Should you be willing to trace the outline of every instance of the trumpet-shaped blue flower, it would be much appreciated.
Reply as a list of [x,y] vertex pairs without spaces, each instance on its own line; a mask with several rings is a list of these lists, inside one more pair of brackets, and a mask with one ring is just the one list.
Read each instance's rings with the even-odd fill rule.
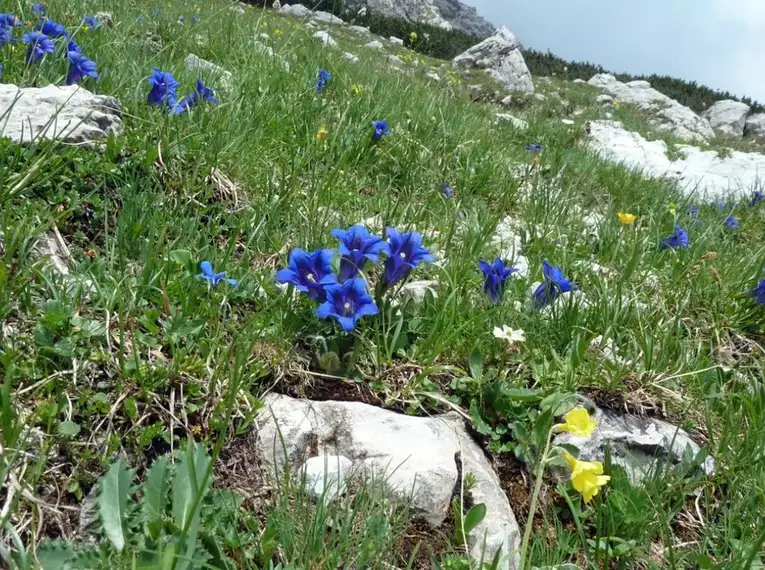
[[36,63],[43,59],[46,54],[54,53],[55,49],[55,46],[52,40],[45,34],[38,32],[30,32],[23,35],[22,39],[28,46],[26,56],[27,63]]
[[668,249],[689,248],[689,237],[686,231],[680,225],[675,225],[673,234],[665,238],[660,241],[660,249]]
[[10,44],[15,44],[16,40],[12,34],[12,28],[0,27],[0,48]]
[[388,227],[385,234],[388,239],[385,249],[387,256],[385,263],[383,278],[385,283],[389,287],[406,278],[409,274],[419,263],[436,261],[427,248],[422,246],[422,235],[417,232],[410,232],[400,233],[392,227]]
[[98,19],[94,16],[85,16],[83,19],[83,23],[88,29],[93,30],[100,28],[101,25]]
[[552,266],[545,260],[543,263],[543,271],[544,281],[537,288],[534,292],[535,304],[541,308],[548,305],[561,294],[572,291],[577,289],[576,285],[565,276],[560,267]]
[[316,85],[316,91],[320,92],[326,88],[328,84],[332,79],[332,75],[328,71],[324,69],[319,69]]
[[222,280],[233,286],[237,286],[238,282],[236,279],[226,278],[226,272],[214,272],[212,264],[208,261],[202,261],[200,264],[200,269],[202,273],[196,276],[199,279],[208,281],[214,289]]
[[213,104],[217,104],[218,102],[213,90],[210,88],[205,86],[201,80],[197,79],[196,81],[195,90],[190,94],[179,101],[172,109],[172,113],[175,115],[181,115],[197,105],[201,101]]
[[760,191],[755,191],[752,196],[752,197],[749,202],[750,207],[751,206],[755,206],[760,202],[764,200],[765,200],[765,195]]
[[329,249],[323,249],[308,253],[297,247],[289,255],[288,267],[277,272],[275,278],[278,283],[290,284],[300,291],[305,292],[310,298],[323,303],[326,299],[326,287],[337,282],[336,276],[332,274],[331,263],[334,252]]
[[725,223],[726,227],[730,229],[738,229],[740,225],[738,220],[734,215],[730,215],[726,218]]
[[183,16],[179,16],[177,21],[179,22],[177,23],[184,24],[185,22],[185,17]]
[[341,284],[334,284],[326,288],[326,301],[317,307],[316,316],[325,319],[333,316],[342,327],[345,333],[349,333],[354,330],[359,319],[364,316],[377,314],[379,310],[372,297],[367,290],[366,282],[360,278],[349,280]]
[[359,273],[369,260],[376,265],[379,261],[379,254],[387,249],[387,245],[380,237],[371,235],[365,227],[360,225],[355,225],[346,230],[337,228],[332,230],[331,234],[340,241],[339,252],[342,257],[340,262],[339,281],[344,282],[359,275]]
[[50,18],[46,18],[36,25],[37,30],[51,38],[56,38],[68,36],[64,25],[56,22]]
[[484,277],[484,291],[490,298],[495,303],[499,302],[503,295],[505,286],[507,281],[516,269],[507,266],[498,256],[492,264],[482,260],[479,261],[479,265]]
[[387,120],[381,120],[379,121],[373,121],[372,126],[374,130],[372,138],[373,141],[378,141],[386,134],[390,134],[390,131]]
[[178,83],[171,73],[162,71],[154,68],[151,75],[148,80],[151,88],[146,101],[151,105],[158,106],[166,104],[172,109],[176,106],[176,95]]
[[543,148],[542,144],[537,142],[526,146],[525,148],[526,152],[540,152],[544,149]]
[[75,40],[70,38],[68,41],[67,48],[67,53],[74,52],[81,53],[81,49],[80,47]]
[[68,86],[79,82],[86,77],[98,78],[99,76],[96,70],[96,64],[78,52],[74,51],[70,51],[68,54],[69,62],[69,68],[66,82]]
[[751,292],[757,303],[765,305],[765,279],[758,283],[758,284]]
[[24,23],[14,15],[9,13],[0,13],[0,28],[11,28],[16,26],[20,26]]
[[449,200],[449,199],[453,198],[454,192],[451,186],[443,182],[442,187],[442,193],[445,199]]
[[198,15],[197,17],[196,15],[192,17],[191,21],[193,24],[197,24],[198,23],[200,19]]
[[32,7],[32,11],[35,15],[39,17],[43,17],[46,13],[46,5],[43,3],[35,3]]

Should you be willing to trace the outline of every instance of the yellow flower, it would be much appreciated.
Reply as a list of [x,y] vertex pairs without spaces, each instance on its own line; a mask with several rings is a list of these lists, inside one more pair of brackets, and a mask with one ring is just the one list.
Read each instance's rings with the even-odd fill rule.
[[555,427],[556,431],[565,431],[577,436],[584,437],[589,437],[595,429],[597,424],[595,420],[590,417],[586,409],[582,407],[577,407],[568,412],[565,416],[566,421],[562,424],[557,424]]
[[607,484],[610,479],[610,476],[603,475],[603,467],[601,462],[593,462],[581,461],[575,458],[567,451],[563,451],[562,456],[571,470],[571,481],[574,488],[583,496],[585,503],[589,503],[599,492],[599,488]]
[[417,41],[418,37],[417,33],[415,31],[411,31],[409,35],[410,42],[413,43]]
[[619,109],[621,106],[621,102],[618,100],[614,100],[612,104],[615,109]]
[[328,134],[328,130],[326,126],[327,125],[322,124],[316,134],[316,139],[317,143],[323,143],[326,139]]
[[631,225],[637,218],[637,216],[631,213],[619,212],[617,215],[620,222],[624,225]]
[[351,87],[351,91],[354,96],[360,96],[363,94],[363,90],[362,86],[358,84],[355,84]]
[[673,202],[671,202],[668,207],[668,211],[674,216],[676,215],[676,204]]
[[280,28],[276,28],[273,32],[274,36],[278,38],[281,38],[283,34],[282,30]]

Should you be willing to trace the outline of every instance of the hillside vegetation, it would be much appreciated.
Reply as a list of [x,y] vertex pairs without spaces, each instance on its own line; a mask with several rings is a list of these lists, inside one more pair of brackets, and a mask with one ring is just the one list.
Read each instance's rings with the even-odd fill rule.
[[[387,43],[383,53],[344,27],[313,28],[274,12],[219,1],[61,0],[47,7],[47,16],[66,30],[39,59],[29,38],[45,17],[25,3],[2,4],[25,23],[6,27],[2,81],[25,87],[65,84],[72,73],[71,38],[99,74],[78,79],[82,88],[115,97],[122,109],[123,130],[92,150],[43,140],[24,146],[0,139],[0,566],[16,569],[434,569],[485,570],[470,558],[465,533],[482,511],[462,499],[475,474],[463,473],[447,521],[435,530],[383,493],[383,482],[360,480],[339,501],[309,500],[295,472],[269,479],[260,471],[256,422],[269,392],[304,398],[362,401],[415,417],[450,411],[465,419],[497,472],[526,539],[519,554],[524,568],[670,568],[749,569],[765,565],[762,507],[765,502],[765,248],[765,204],[754,195],[716,205],[598,159],[585,148],[586,120],[600,114],[594,89],[556,79],[550,87],[572,103],[567,124],[560,100],[524,100],[525,131],[495,118],[497,108],[473,102],[468,84],[486,79],[480,70],[461,76],[443,62]],[[553,433],[592,431],[582,397],[605,409],[665,420],[686,429],[701,447],[674,463],[664,456],[639,484],[608,456],[598,463],[577,460],[575,446],[549,445]],[[229,84],[218,74],[189,72],[183,60],[192,52],[232,73]],[[57,269],[41,246],[43,236],[59,236],[71,252]],[[111,12],[112,25],[83,23],[101,9]],[[339,45],[332,49],[311,36],[326,28]],[[443,75],[439,82],[424,77],[424,66]],[[716,470],[707,475],[700,469],[712,456]]]

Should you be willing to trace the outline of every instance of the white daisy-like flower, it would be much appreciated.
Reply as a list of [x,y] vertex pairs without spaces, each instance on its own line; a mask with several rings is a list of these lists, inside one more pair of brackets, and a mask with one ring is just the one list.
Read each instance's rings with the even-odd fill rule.
[[510,345],[517,343],[522,343],[526,341],[525,332],[521,329],[513,329],[504,324],[502,327],[495,327],[493,330],[493,335],[498,339],[506,340]]

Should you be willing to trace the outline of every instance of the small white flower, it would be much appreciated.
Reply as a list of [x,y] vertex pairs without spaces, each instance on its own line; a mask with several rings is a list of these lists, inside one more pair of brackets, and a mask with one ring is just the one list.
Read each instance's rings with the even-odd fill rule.
[[493,335],[498,339],[506,340],[509,344],[522,343],[526,341],[525,332],[521,329],[516,330],[511,328],[504,324],[502,327],[495,327],[493,330]]

